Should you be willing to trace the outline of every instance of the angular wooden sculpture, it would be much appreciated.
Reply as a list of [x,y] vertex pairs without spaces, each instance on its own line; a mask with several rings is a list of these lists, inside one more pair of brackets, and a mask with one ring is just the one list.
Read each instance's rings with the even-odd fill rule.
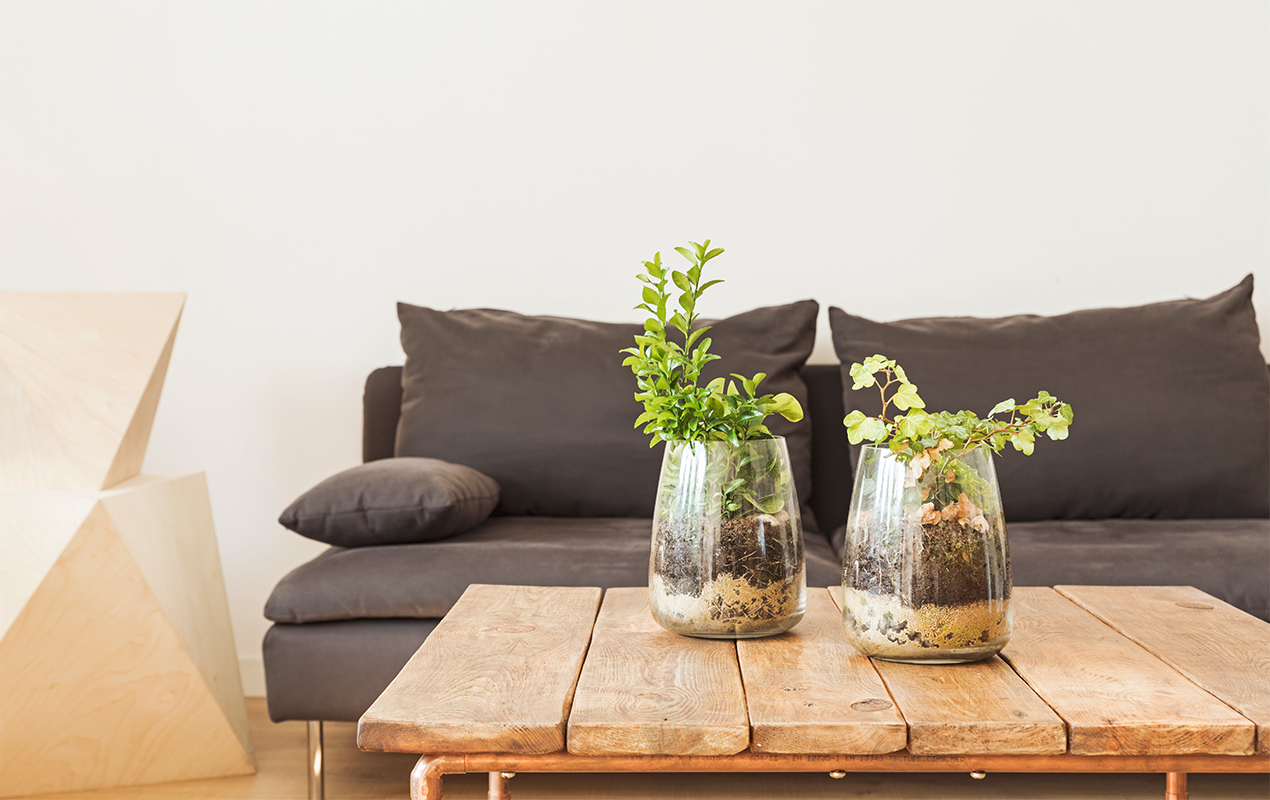
[[139,476],[109,491],[90,493],[0,490],[0,797],[249,773],[254,771],[244,701],[205,479],[201,473],[169,478]]
[[139,476],[184,301],[183,294],[0,293],[0,797],[250,773],[254,771],[244,700],[210,506],[202,473],[171,478]]
[[185,298],[184,294],[70,293],[0,293],[0,452],[0,487],[14,487],[92,491],[106,488],[139,474]]

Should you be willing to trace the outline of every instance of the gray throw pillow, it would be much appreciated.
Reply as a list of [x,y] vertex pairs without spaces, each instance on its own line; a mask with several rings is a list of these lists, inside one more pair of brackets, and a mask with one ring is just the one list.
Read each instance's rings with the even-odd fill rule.
[[333,475],[303,494],[284,511],[278,522],[304,537],[342,547],[428,542],[465,532],[487,519],[497,505],[500,487],[494,480],[472,468],[435,459],[406,457],[386,459],[363,464]]
[[1019,316],[998,319],[936,318],[880,323],[830,308],[834,347],[842,365],[845,409],[877,414],[881,404],[876,390],[851,391],[850,365],[878,352],[899,361],[931,411],[968,409],[984,416],[996,402],[1012,397],[1022,403],[1043,389],[1072,404],[1075,416],[1068,441],[1041,439],[1031,457],[1006,448],[996,461],[1006,515],[1013,520],[1128,518],[1250,518],[1270,515],[1270,386],[1252,303],[1252,275],[1231,289],[1207,299],[1188,299],[1129,308],[1085,310],[1053,317]]
[[[441,311],[400,303],[398,309],[406,358],[403,374],[403,399],[396,443],[397,456],[424,456],[469,465],[494,478],[501,488],[500,511],[511,515],[652,517],[663,447],[649,449],[649,437],[632,427],[642,407],[634,400],[635,380],[619,351],[631,345],[643,326],[521,314],[488,309]],[[706,379],[729,373],[768,373],[762,392],[789,392],[806,407],[808,391],[798,373],[813,348],[818,304],[812,300],[759,309],[713,322],[711,351],[723,357],[706,370]],[[808,419],[795,424],[775,416],[768,421],[773,434],[786,436],[796,486],[804,505],[811,491],[811,433]],[[815,526],[804,511],[804,525]]]

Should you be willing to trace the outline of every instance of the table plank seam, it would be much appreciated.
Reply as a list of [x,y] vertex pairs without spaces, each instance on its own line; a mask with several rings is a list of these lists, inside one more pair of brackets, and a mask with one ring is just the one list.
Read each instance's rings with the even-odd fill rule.
[[1064,590],[1066,586],[1055,586],[1054,591],[1080,608],[1108,627],[1145,651],[1192,685],[1226,707],[1252,725],[1254,732],[1253,752],[1257,752],[1261,746],[1262,732],[1256,720],[1252,719],[1241,710],[1188,675],[1169,658],[1156,652],[1135,637]]

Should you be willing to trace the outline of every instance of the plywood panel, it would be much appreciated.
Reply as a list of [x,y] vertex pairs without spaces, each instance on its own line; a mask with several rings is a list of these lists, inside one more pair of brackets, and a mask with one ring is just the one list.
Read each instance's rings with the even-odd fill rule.
[[85,479],[78,464],[70,456],[42,411],[33,404],[26,391],[0,358],[0,441],[5,444],[0,456],[0,487],[82,487],[91,485],[91,481]]
[[1014,592],[1015,630],[1002,656],[1069,725],[1069,751],[1078,755],[1148,755],[1176,753],[1249,754],[1254,749],[1254,725],[1139,646],[1049,588],[1016,588]]
[[363,716],[359,724],[358,746],[368,750],[425,753],[499,752],[537,754],[561,751],[565,744],[565,721],[601,597],[599,588],[576,588],[471,585],[390,685]]
[[0,490],[0,642],[96,504],[95,496],[19,490]]
[[103,494],[100,501],[154,596],[245,749],[250,751],[250,741],[237,655],[205,477],[201,472],[171,477],[138,476]]
[[1270,623],[1254,617],[1195,588],[1178,586],[1156,587],[1059,586],[1054,588],[1171,666],[1257,724],[1257,753],[1270,753]]
[[69,293],[0,293],[0,390],[7,399],[0,414],[0,426],[10,435],[0,453],[0,479],[8,487],[96,491],[138,473],[184,300],[183,294]]
[[254,769],[250,754],[232,728],[137,567],[105,510],[99,505],[92,510],[0,643],[0,755],[0,795],[6,796],[104,786],[162,782],[190,778],[249,773]]
[[750,729],[734,641],[688,638],[661,629],[650,614],[646,588],[608,589],[595,628],[591,649],[578,684],[568,727],[568,752],[586,755],[621,754],[732,755],[748,748]]
[[175,321],[143,392],[135,408],[102,484],[102,488],[111,487],[140,473],[157,409],[177,332],[177,323]]
[[866,754],[893,752],[905,748],[908,728],[869,659],[855,650],[844,636],[840,611],[826,588],[808,589],[806,614],[796,627],[783,635],[736,642],[752,732],[751,748],[755,753]]

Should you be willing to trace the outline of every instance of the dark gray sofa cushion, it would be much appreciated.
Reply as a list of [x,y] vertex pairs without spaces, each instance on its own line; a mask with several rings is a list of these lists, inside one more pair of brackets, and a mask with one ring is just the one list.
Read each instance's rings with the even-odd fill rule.
[[1120,520],[1043,521],[1008,524],[1008,534],[1014,585],[1190,585],[1261,618],[1270,621],[1270,520]]
[[469,530],[488,518],[498,503],[499,487],[494,480],[469,467],[433,459],[404,457],[387,459],[359,465],[331,476],[304,493],[286,509],[278,520],[283,526],[307,538],[343,547],[424,542],[447,537]]
[[1066,442],[1040,441],[1030,458],[1008,448],[996,462],[1007,520],[1135,518],[1246,518],[1270,516],[1270,386],[1251,300],[1253,283],[1251,275],[1234,288],[1208,299],[1175,301],[1130,308],[1085,310],[1054,317],[1018,316],[999,319],[958,318],[916,319],[882,324],[830,308],[834,346],[843,368],[845,410],[876,414],[881,406],[876,389],[851,391],[850,365],[878,352],[899,361],[932,411],[969,409],[984,415],[996,402],[1011,397],[1021,403],[1045,389],[1073,406],[1075,419]]
[[356,721],[383,691],[440,621],[436,619],[368,619],[296,625],[274,624],[267,632],[263,643],[268,711],[272,721],[301,720]]
[[[348,549],[333,548],[291,572],[279,582],[267,602],[264,615],[275,622],[304,623],[346,619],[402,617],[419,618],[442,617],[471,583],[602,587],[647,586],[652,520],[609,518],[494,517],[470,532],[444,540],[423,544]],[[810,531],[804,535],[808,586],[830,586],[841,582],[839,561],[823,536]]]
[[[652,517],[663,448],[649,449],[649,438],[631,426],[642,409],[633,398],[636,382],[619,351],[631,345],[643,326],[524,315],[494,310],[439,311],[401,303],[398,308],[406,360],[402,378],[403,395],[396,441],[396,455],[429,457],[470,465],[498,481],[501,490],[500,511],[507,515]],[[789,392],[806,407],[808,394],[798,372],[813,348],[818,305],[812,300],[782,306],[761,308],[714,322],[712,351],[723,358],[707,366],[706,379],[728,373],[768,373],[763,392]],[[807,421],[795,424],[778,417],[770,420],[772,432],[787,437],[796,487],[805,507],[811,492],[811,431]],[[815,526],[807,512],[804,525]]]

